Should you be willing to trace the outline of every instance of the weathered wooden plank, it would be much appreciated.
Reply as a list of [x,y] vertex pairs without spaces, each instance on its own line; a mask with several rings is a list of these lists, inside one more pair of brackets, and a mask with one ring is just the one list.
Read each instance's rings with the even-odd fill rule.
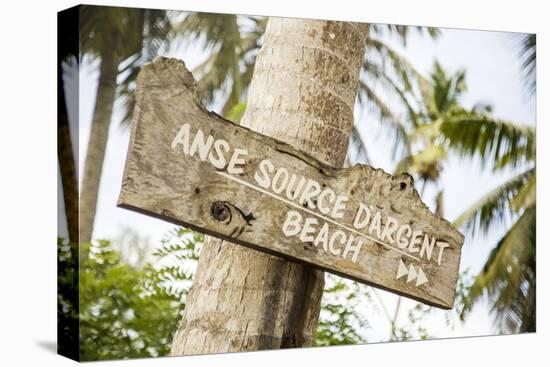
[[227,121],[203,108],[197,95],[193,78],[182,62],[175,60],[165,60],[145,65],[139,75],[130,145],[118,205],[252,248],[303,263],[442,308],[453,308],[463,236],[445,220],[433,214],[421,200],[409,175],[393,176],[379,169],[361,165],[346,169],[334,169],[283,143]]

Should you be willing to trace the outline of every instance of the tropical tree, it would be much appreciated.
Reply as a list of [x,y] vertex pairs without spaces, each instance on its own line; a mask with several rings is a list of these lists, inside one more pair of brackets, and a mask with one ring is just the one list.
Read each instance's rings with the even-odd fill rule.
[[[226,117],[238,122],[245,112],[243,100],[246,96],[259,48],[263,42],[263,35],[266,22],[265,18],[242,16],[196,13],[187,15],[179,22],[176,22],[175,29],[185,40],[202,40],[210,54],[193,72],[198,81],[198,85],[207,104],[222,100],[217,109]],[[405,44],[410,27],[369,25],[365,43],[367,51],[362,55],[360,68],[361,80],[358,87],[359,102],[363,105],[368,105],[379,115],[381,119],[397,133],[396,146],[403,141],[399,139],[401,131],[399,120],[380,95],[380,87],[386,89],[386,94],[392,94],[398,97],[404,93],[399,89],[404,85],[422,89],[426,88],[419,74],[409,62],[382,40],[385,33],[392,33]],[[180,329],[182,336],[176,336],[173,353],[182,353],[181,345],[185,337],[185,323]],[[356,128],[352,126],[351,137],[352,144],[365,147]],[[437,36],[437,31],[432,29],[426,29],[433,36]],[[195,353],[197,349],[188,348],[185,353]],[[264,132],[275,128],[261,128]],[[330,333],[329,326],[322,331]],[[211,246],[205,246],[207,252]]]
[[536,34],[524,33],[519,33],[514,36],[517,42],[518,55],[521,65],[522,75],[524,79],[527,90],[531,95],[534,95],[536,90]]
[[[353,109],[367,28],[360,24],[270,17],[261,51],[256,62],[247,105],[241,124],[262,134],[278,138],[336,167],[343,166],[353,120]],[[215,239],[205,241],[183,320],[173,340],[172,355],[308,346],[312,344],[318,320],[324,280],[323,273],[315,269],[277,257]],[[212,294],[212,284],[216,284],[217,296]],[[312,51],[302,54],[302,47]],[[322,42],[323,48],[317,46]]]
[[[532,313],[521,307],[534,307],[534,228],[535,178],[534,164],[535,152],[534,128],[496,119],[490,116],[491,106],[480,104],[468,109],[460,105],[461,96],[466,91],[465,72],[459,71],[449,76],[437,61],[430,76],[429,84],[423,84],[424,89],[416,90],[405,86],[401,96],[406,108],[401,130],[406,153],[397,165],[396,172],[408,172],[421,181],[421,194],[427,184],[437,185],[447,157],[452,152],[469,159],[478,157],[485,166],[492,166],[495,171],[507,168],[528,167],[525,171],[504,184],[480,200],[457,219],[454,225],[466,227],[473,235],[477,229],[487,231],[491,225],[509,218],[520,217],[495,249],[471,288],[463,306],[462,317],[470,310],[473,304],[485,291],[496,298],[494,306],[499,321],[505,321],[508,330],[528,329]],[[443,214],[443,190],[435,196],[436,212]],[[530,320],[521,321],[522,315]]]
[[[465,72],[461,71],[449,76],[436,61],[429,79],[420,74],[411,66],[411,75],[402,76],[400,80],[395,78],[395,70],[386,74],[381,67],[373,63],[368,64],[367,70],[374,74],[372,78],[385,86],[385,90],[391,91],[401,104],[401,112],[390,109],[388,104],[374,94],[366,83],[361,85],[369,101],[378,100],[375,104],[379,114],[379,121],[394,131],[394,159],[398,160],[395,170],[396,174],[406,172],[412,175],[421,184],[420,195],[424,197],[427,184],[437,185],[448,152],[441,137],[440,125],[459,111],[463,113],[471,113],[459,106],[459,99],[465,88]],[[376,297],[390,325],[390,341],[405,340],[411,338],[411,332],[397,322],[402,311],[402,298],[398,297],[392,311],[382,302],[381,297]],[[409,318],[419,318],[430,311],[429,307],[418,304],[416,308],[409,310]],[[436,213],[443,215],[443,193],[441,190],[435,197]],[[383,54],[387,60],[386,54],[393,55],[390,59],[403,64],[408,62],[390,50]],[[417,333],[422,338],[427,338],[427,331],[420,328]],[[417,80],[416,86],[408,81],[411,79]]]
[[201,42],[208,55],[204,61],[193,70],[193,75],[197,81],[199,90],[202,94],[204,103],[210,105],[215,101],[219,101],[219,110],[224,116],[241,103],[251,81],[257,54],[260,48],[262,39],[267,23],[267,18],[255,16],[208,13],[182,13],[183,19],[176,19],[174,23],[174,33],[186,44]]
[[[211,104],[216,101],[216,109],[227,117],[237,121],[244,115],[243,121],[247,122],[246,118],[247,114],[253,115],[258,107],[258,103],[245,110],[243,102],[248,93],[248,88],[255,65],[257,70],[253,73],[258,75],[258,67],[256,61],[260,46],[265,42],[263,37],[266,19],[258,17],[197,13],[185,15],[179,22],[175,22],[175,28],[184,40],[201,40],[209,52],[207,59],[193,71],[206,104]],[[370,98],[377,95],[374,83],[380,73],[393,74],[392,78],[403,84],[416,86],[418,74],[405,59],[378,38],[384,32],[393,32],[405,42],[409,31],[409,27],[393,26],[381,26],[369,25],[364,40],[367,52],[361,55],[360,65],[362,85],[358,88],[362,103],[372,103],[381,117],[395,124],[391,111],[381,98]],[[186,334],[185,325],[181,324],[181,336],[175,338],[174,353],[183,353],[182,344]],[[278,130],[276,118],[268,126],[252,126],[267,134]],[[362,143],[360,136],[352,127],[352,142]],[[328,56],[319,51],[318,62],[322,64]],[[194,353],[198,350],[207,350],[188,346],[186,353]],[[204,251],[209,253],[208,241]],[[430,34],[435,35],[437,31],[430,29]],[[331,162],[334,157],[328,157],[324,159]],[[394,85],[390,93],[398,87]],[[309,150],[310,146],[300,148]],[[204,256],[211,261],[210,255]],[[187,312],[193,312],[195,306]],[[203,330],[206,336],[209,330]],[[296,113],[289,113],[289,118]],[[210,267],[219,266],[211,263]],[[281,131],[276,137],[281,137]],[[198,316],[193,313],[192,318]],[[332,152],[334,156],[340,155]],[[332,37],[337,36],[333,32]],[[289,73],[288,67],[285,72]],[[314,68],[309,70],[315,72]]]
[[74,243],[78,243],[78,183],[77,179],[76,166],[71,138],[67,102],[64,87],[64,81],[65,67],[78,63],[78,40],[77,33],[73,31],[78,27],[78,23],[77,8],[59,13],[58,20],[58,48],[57,71],[57,109],[58,123],[57,127],[58,139],[58,160],[63,192],[63,200],[67,223],[68,236],[70,241]]
[[[92,236],[99,186],[115,99],[121,96],[126,115],[123,122],[128,120],[132,102],[131,97],[135,78],[139,66],[156,54],[169,35],[170,23],[165,11],[159,10],[113,7],[85,6],[80,6],[80,46],[81,58],[87,56],[99,60],[99,79],[90,135],[85,162],[80,197],[80,242],[89,242]],[[116,78],[121,78],[118,84]]]
[[[408,94],[410,102],[409,116],[413,129],[409,137],[410,145],[419,147],[399,163],[397,170],[415,174],[424,182],[437,183],[445,159],[451,150],[464,158],[478,157],[484,165],[495,170],[527,168],[480,199],[455,220],[454,225],[469,230],[472,237],[478,231],[486,232],[495,224],[503,225],[508,218],[514,222],[490,255],[481,273],[476,277],[463,306],[462,315],[463,319],[482,295],[487,294],[492,300],[498,326],[503,332],[534,331],[535,315],[535,220],[536,216],[535,131],[534,127],[495,119],[490,116],[490,106],[478,105],[468,110],[459,105],[460,96],[466,89],[464,71],[448,76],[437,62],[431,77],[432,91],[415,100]],[[437,196],[437,207],[443,206],[441,192]]]
[[404,139],[407,145],[407,153],[397,164],[396,173],[407,172],[418,178],[422,184],[422,193],[427,183],[436,184],[443,169],[443,165],[448,153],[441,132],[442,126],[458,115],[477,115],[479,108],[477,107],[468,111],[459,104],[459,100],[462,94],[466,89],[464,71],[459,71],[452,75],[447,75],[439,63],[435,62],[429,81],[429,85],[419,94],[410,88],[404,90],[403,97],[407,110],[403,125]]
[[495,223],[502,222],[507,218],[512,218],[513,222],[491,252],[484,266],[471,287],[462,311],[462,317],[466,316],[476,302],[484,295],[488,296],[496,316],[496,323],[501,331],[510,333],[535,331],[536,322],[536,176],[534,167],[519,174],[493,190],[480,199],[453,223],[457,226],[461,226],[472,229],[472,234],[479,230],[485,231]]
[[76,331],[78,327],[78,316],[76,308],[66,306],[78,304],[78,254],[77,249],[79,229],[78,210],[78,185],[76,167],[71,137],[67,102],[64,87],[64,72],[67,65],[72,65],[78,62],[78,37],[74,31],[78,26],[77,7],[59,13],[58,18],[57,88],[58,150],[58,162],[63,194],[62,198],[66,215],[68,243],[64,244],[65,252],[59,251],[57,272],[58,286],[58,317],[57,334],[59,342],[57,350],[59,354],[75,359],[78,357],[78,351],[79,339]]
[[[448,125],[443,131],[449,143],[464,155],[476,155],[492,164],[493,170],[524,168],[521,172],[483,196],[455,220],[454,224],[469,229],[472,235],[479,231],[486,232],[495,225],[506,225],[507,230],[490,254],[480,274],[476,277],[463,306],[462,317],[466,316],[471,310],[476,301],[484,295],[488,296],[496,317],[495,321],[501,331],[510,333],[523,332],[534,332],[536,328],[536,142],[535,127],[487,119],[470,119],[464,126]],[[535,92],[536,39],[534,34],[519,35],[523,74],[528,90],[531,94]]]
[[515,168],[531,162],[534,158],[534,128],[493,118],[490,113],[493,108],[489,105],[479,103],[470,108],[461,107],[460,100],[466,90],[465,71],[462,70],[450,75],[443,69],[439,63],[435,62],[427,88],[419,95],[408,89],[404,95],[407,107],[407,112],[403,129],[405,133],[404,139],[409,147],[414,147],[397,164],[396,173],[407,172],[417,177],[423,183],[437,183],[443,168],[443,164],[451,151],[465,158],[472,158],[477,155],[485,166],[492,165],[494,169]]
[[[393,38],[400,42],[403,47],[407,45],[408,36],[414,31],[426,34],[435,39],[439,36],[440,32],[437,28],[390,25],[369,24],[369,35],[366,41],[366,48],[359,86],[358,101],[361,107],[377,118],[369,119],[369,124],[377,124],[393,136],[393,158],[411,155],[411,143],[409,137],[407,114],[403,116],[402,111],[410,112],[412,107],[408,94],[415,92],[421,95],[428,95],[432,87],[430,81],[423,76],[407,59],[391,46],[389,41]],[[359,130],[362,122],[356,121],[355,137],[353,146],[359,149],[368,162],[368,150],[360,138]]]
[[[205,104],[212,105],[216,100],[216,106],[221,115],[234,121],[239,121],[243,114],[246,106],[244,102],[248,91],[258,53],[263,42],[267,18],[255,16],[205,13],[183,14],[182,18],[174,22],[174,33],[178,35],[183,42],[202,42],[209,56],[192,71],[196,79]],[[369,24],[358,92],[359,103],[374,112],[382,123],[396,133],[395,148],[402,148],[402,143],[406,145],[405,134],[395,108],[390,108],[384,95],[402,100],[405,86],[419,90],[429,88],[428,83],[407,59],[389,45],[387,37],[394,37],[405,46],[411,31],[427,34],[434,38],[440,34],[437,28],[391,25]],[[356,127],[352,132],[352,143],[359,146],[365,153],[366,149]]]

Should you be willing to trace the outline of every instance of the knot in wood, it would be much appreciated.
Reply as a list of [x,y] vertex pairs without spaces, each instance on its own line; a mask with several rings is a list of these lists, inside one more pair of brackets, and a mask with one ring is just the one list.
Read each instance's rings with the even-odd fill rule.
[[217,201],[212,204],[211,209],[212,216],[217,220],[222,222],[227,220],[228,219],[230,215],[230,211],[226,204],[225,203],[220,201]]

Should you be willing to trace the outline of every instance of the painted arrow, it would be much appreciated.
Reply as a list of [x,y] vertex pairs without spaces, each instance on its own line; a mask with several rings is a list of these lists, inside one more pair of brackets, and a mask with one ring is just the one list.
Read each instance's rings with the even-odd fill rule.
[[417,277],[416,284],[415,284],[417,287],[427,282],[428,280],[425,274],[421,268],[419,266],[418,270],[418,274]]
[[407,267],[403,260],[400,260],[396,276],[396,280],[401,278],[407,275],[406,282],[409,283],[416,280],[415,286],[419,286],[429,281],[428,280],[424,272],[420,267],[416,267],[411,264],[407,269]]

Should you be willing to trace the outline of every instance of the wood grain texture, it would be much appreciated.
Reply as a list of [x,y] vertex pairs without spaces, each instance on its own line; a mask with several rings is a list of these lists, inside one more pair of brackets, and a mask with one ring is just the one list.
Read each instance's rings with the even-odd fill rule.
[[[409,175],[394,177],[379,169],[361,165],[346,169],[335,169],[286,144],[231,123],[205,110],[199,102],[192,77],[183,64],[175,60],[159,59],[143,68],[139,77],[136,113],[119,202],[119,206],[135,210],[258,250],[308,264],[327,271],[443,308],[453,307],[463,236],[446,221],[436,216],[422,203]],[[208,161],[188,157],[180,151],[171,148],[171,144],[183,123],[189,123],[192,130],[199,128],[217,138],[224,138],[232,148],[245,148],[249,151],[244,169],[237,179],[251,183],[259,162],[268,157],[276,167],[283,167],[332,188],[335,192],[351,197],[343,216],[338,222],[351,227],[359,203],[367,203],[375,207],[384,215],[389,215],[417,230],[432,234],[439,240],[447,242],[450,246],[445,252],[445,261],[439,264],[433,260],[421,259],[417,261],[372,241],[363,245],[356,262],[327,252],[318,247],[301,242],[296,236],[288,237],[283,234],[281,228],[289,210],[296,209],[290,205],[219,174]],[[421,266],[429,281],[418,287],[401,279],[395,279],[401,259],[407,265]],[[332,231],[339,228],[335,224],[329,223]]]

